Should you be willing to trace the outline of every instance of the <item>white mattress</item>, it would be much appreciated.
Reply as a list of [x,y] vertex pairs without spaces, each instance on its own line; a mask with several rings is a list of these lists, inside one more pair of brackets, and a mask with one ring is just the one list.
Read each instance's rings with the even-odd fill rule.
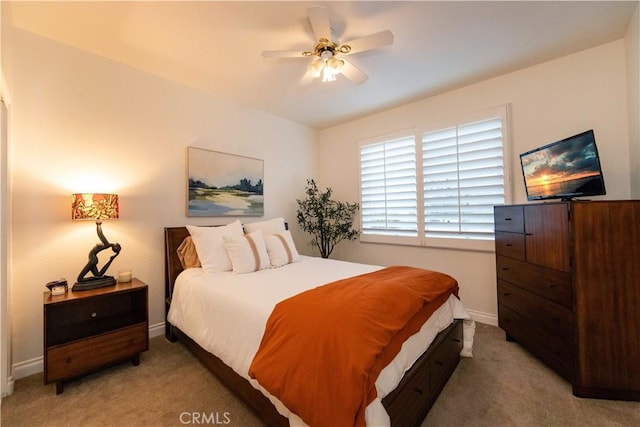
[[[283,416],[288,417],[291,425],[305,425],[300,418],[293,414],[276,398],[272,396],[255,381],[248,376],[249,367],[259,347],[267,320],[276,304],[280,301],[306,290],[340,279],[377,270],[382,267],[304,256],[301,261],[278,268],[263,270],[249,274],[219,273],[206,273],[200,268],[189,269],[182,272],[176,280],[168,320],[210,353],[214,354],[268,397]],[[434,313],[420,331],[406,341],[398,355],[381,373],[376,383],[378,396],[367,408],[365,418],[367,425],[384,426],[389,424],[389,418],[381,402],[384,397],[397,386],[404,374],[431,343],[437,333],[446,328],[455,318],[464,319],[464,349],[460,355],[470,357],[475,326],[469,315],[456,297],[452,297]]]

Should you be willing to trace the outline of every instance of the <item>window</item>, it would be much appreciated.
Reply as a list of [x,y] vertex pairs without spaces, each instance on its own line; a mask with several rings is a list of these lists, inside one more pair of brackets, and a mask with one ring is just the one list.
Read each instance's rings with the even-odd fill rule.
[[393,236],[418,236],[417,182],[416,169],[416,151],[415,138],[411,136],[403,138],[366,145],[361,148],[361,209],[363,233]]
[[385,140],[369,141],[361,145],[361,241],[492,250],[494,233],[493,206],[505,203],[509,193],[506,154],[507,139],[506,106],[444,127],[430,128],[412,134]]

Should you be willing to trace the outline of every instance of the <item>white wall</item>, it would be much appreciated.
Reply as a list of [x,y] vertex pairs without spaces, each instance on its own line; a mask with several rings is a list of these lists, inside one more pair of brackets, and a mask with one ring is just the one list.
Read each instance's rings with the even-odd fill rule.
[[8,194],[9,190],[8,181],[8,149],[7,110],[4,98],[0,101],[0,396],[4,396],[12,393],[14,384],[11,363],[12,359],[11,354],[10,340],[11,325],[9,311],[9,301],[10,295],[8,285],[8,247],[9,235]]
[[[607,199],[627,199],[630,195],[629,148],[624,41],[621,40],[410,104],[388,111],[321,131],[320,136],[320,186],[333,188],[337,199],[359,201],[358,141],[366,138],[429,123],[435,123],[469,113],[504,104],[511,104],[511,161],[514,202],[527,202],[520,170],[518,154],[541,145],[593,128],[597,139],[607,188]],[[336,247],[336,257],[346,260],[384,265],[405,264],[443,271],[457,278],[461,287],[460,295],[466,306],[481,320],[494,322],[497,313],[494,253],[487,253],[349,242]]]
[[[12,393],[14,384],[11,366],[10,333],[11,329],[9,311],[8,262],[9,221],[8,216],[8,194],[9,190],[8,181],[9,176],[8,167],[8,141],[7,120],[8,112],[6,106],[9,102],[9,94],[6,86],[2,64],[3,48],[0,42],[0,398]],[[0,41],[2,40],[2,12],[3,8],[0,4]]]
[[640,199],[640,3],[638,4],[625,36],[625,43],[627,59],[628,104],[629,114],[630,161],[631,173],[630,179],[631,183],[631,194],[633,199]]
[[159,326],[164,320],[163,226],[227,223],[227,218],[186,218],[186,147],[191,146],[264,159],[265,177],[265,218],[284,216],[292,225],[294,238],[300,241],[295,225],[295,197],[303,197],[307,177],[315,176],[317,131],[270,115],[223,102],[211,96],[14,28],[5,65],[13,102],[10,127],[12,156],[10,167],[11,178],[12,248],[10,285],[12,290],[13,354],[17,377],[42,369],[42,301],[45,282],[65,276],[72,285],[97,239],[94,223],[70,220],[70,194],[74,192],[114,192],[120,195],[120,219],[103,223],[103,231],[110,241],[121,243],[123,250],[108,272],[113,274],[126,267],[150,286],[149,299],[150,324]]

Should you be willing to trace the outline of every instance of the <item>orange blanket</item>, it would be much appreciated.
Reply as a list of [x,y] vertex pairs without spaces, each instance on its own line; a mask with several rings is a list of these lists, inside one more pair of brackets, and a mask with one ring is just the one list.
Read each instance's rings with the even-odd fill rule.
[[267,323],[260,347],[251,365],[249,374],[310,426],[364,426],[364,412],[366,407],[376,396],[375,382],[381,370],[396,356],[405,340],[419,330],[433,312],[445,302],[453,292],[457,297],[458,286],[456,280],[445,274],[416,268],[396,266],[338,281],[304,292],[277,304]]

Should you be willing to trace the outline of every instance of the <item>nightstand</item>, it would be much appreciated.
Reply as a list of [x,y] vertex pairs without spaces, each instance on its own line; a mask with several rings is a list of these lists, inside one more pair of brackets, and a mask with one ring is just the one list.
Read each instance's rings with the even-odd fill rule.
[[44,292],[44,384],[56,381],[56,394],[62,393],[64,382],[107,366],[131,360],[134,365],[138,365],[140,353],[149,349],[148,322],[148,285],[135,278],[130,282],[117,284],[113,286],[78,292],[69,291],[62,295],[54,296],[49,292]]

